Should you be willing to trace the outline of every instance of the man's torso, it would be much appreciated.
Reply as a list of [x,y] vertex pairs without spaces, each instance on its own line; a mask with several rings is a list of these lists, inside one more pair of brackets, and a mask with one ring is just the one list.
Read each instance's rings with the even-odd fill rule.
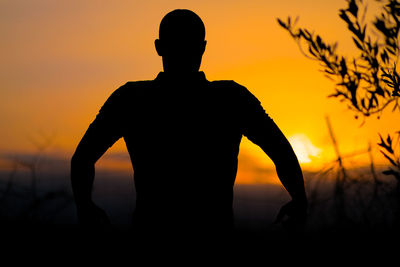
[[132,162],[137,195],[136,218],[146,223],[158,221],[171,221],[189,224],[199,222],[199,224],[216,223],[226,224],[232,220],[232,209],[233,187],[237,170],[237,158],[245,120],[246,97],[253,101],[253,105],[259,105],[258,101],[243,87],[231,81],[220,81],[208,82],[201,71],[196,79],[179,84],[169,81],[162,72],[154,81],[129,82],[114,93],[104,105],[99,115],[108,113],[115,117],[113,122],[121,133],[126,143]]

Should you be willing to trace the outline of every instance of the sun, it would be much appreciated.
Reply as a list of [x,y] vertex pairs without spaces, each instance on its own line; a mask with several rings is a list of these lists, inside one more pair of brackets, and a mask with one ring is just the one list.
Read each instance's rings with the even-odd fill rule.
[[304,134],[295,134],[288,138],[289,141],[293,148],[298,159],[300,163],[309,163],[320,154],[321,151],[322,150],[313,145],[309,138]]

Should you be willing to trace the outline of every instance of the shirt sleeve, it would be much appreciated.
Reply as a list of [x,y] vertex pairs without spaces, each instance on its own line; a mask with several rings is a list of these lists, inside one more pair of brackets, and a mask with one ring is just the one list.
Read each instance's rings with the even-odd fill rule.
[[124,85],[113,92],[103,105],[95,118],[88,128],[83,138],[82,138],[80,146],[85,147],[86,151],[90,151],[91,157],[96,160],[98,158],[121,137],[123,136],[123,126],[124,110],[123,97]]
[[123,123],[125,115],[124,108],[124,92],[125,86],[122,86],[113,92],[106,101],[100,109],[94,121],[94,123],[98,124],[103,127],[105,132],[107,132],[110,136],[121,137],[123,133]]
[[260,102],[249,90],[244,87],[241,87],[240,94],[240,101],[239,99],[240,107],[240,114],[242,130],[243,135],[247,137],[250,141],[260,146],[263,150],[269,154],[273,154],[278,147],[278,144],[281,144],[286,138],[271,117],[265,111]]

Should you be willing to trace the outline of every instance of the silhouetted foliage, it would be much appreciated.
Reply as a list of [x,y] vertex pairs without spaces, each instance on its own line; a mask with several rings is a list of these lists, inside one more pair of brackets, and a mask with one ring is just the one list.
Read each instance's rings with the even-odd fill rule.
[[[297,18],[293,21],[290,17],[285,21],[278,18],[278,23],[289,32],[292,37],[298,44],[302,53],[308,58],[318,61],[322,65],[322,70],[328,78],[334,81],[336,85],[334,93],[328,96],[338,98],[354,111],[356,119],[361,115],[365,118],[375,114],[379,117],[384,109],[392,105],[392,112],[400,111],[400,76],[396,66],[400,55],[399,37],[400,25],[400,2],[396,0],[374,0],[383,6],[381,10],[369,23],[365,22],[365,17],[367,10],[367,5],[361,0],[347,0],[347,8],[339,10],[339,16],[346,24],[358,53],[350,58],[337,54],[337,42],[329,45],[321,36],[303,28],[296,27]],[[382,172],[387,175],[393,175],[399,183],[398,187],[400,188],[400,166],[399,157],[392,146],[393,136],[389,135],[384,141],[381,136],[381,141],[378,145],[384,149],[383,154],[394,167]]]
[[[310,222],[313,226],[313,230],[320,229],[328,230],[331,229],[351,229],[356,231],[383,229],[390,229],[399,222],[399,191],[394,189],[392,180],[385,179],[384,175],[377,173],[375,167],[371,146],[370,143],[367,150],[345,155],[340,153],[339,144],[334,134],[329,117],[326,118],[329,132],[336,155],[337,159],[332,162],[327,162],[323,168],[314,175],[309,177],[307,182],[310,202]],[[368,152],[370,161],[369,168],[366,166],[360,168],[346,167],[351,165],[351,158]]]
[[386,175],[392,175],[396,178],[398,185],[398,193],[400,193],[400,155],[399,155],[395,152],[400,149],[399,144],[400,146],[400,131],[399,131],[394,135],[397,136],[396,142],[389,134],[385,140],[380,134],[380,143],[377,144],[382,148],[380,152],[382,153],[387,160],[391,163],[391,167],[383,172]]
[[[359,53],[350,59],[337,53],[337,43],[329,44],[323,40],[321,36],[313,33],[305,28],[296,28],[297,18],[294,22],[290,17],[285,22],[278,18],[279,24],[287,30],[300,47],[302,52],[309,58],[320,62],[325,74],[336,82],[335,92],[329,96],[339,98],[347,103],[349,108],[362,115],[367,116],[374,114],[380,114],[389,104],[393,104],[393,111],[400,110],[399,100],[400,92],[399,88],[400,77],[396,67],[399,54],[398,34],[400,27],[400,4],[397,0],[381,1],[377,2],[386,2],[382,9],[382,13],[375,18],[371,25],[364,22],[366,7],[361,15],[358,7],[364,1],[348,0],[348,7],[339,11],[340,18],[345,22]],[[367,33],[367,28],[372,27],[380,34],[374,38]]]

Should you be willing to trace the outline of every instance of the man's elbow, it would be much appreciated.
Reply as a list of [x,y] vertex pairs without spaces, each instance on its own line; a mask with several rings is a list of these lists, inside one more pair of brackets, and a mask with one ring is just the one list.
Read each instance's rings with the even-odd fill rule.
[[284,170],[298,170],[300,169],[300,165],[298,159],[296,155],[291,147],[288,147],[288,149],[280,151],[279,153],[274,154],[271,158],[277,168]]
[[81,154],[77,153],[76,153],[72,156],[71,160],[70,171],[70,178],[73,186],[80,182],[82,178],[93,172],[94,168],[94,162],[88,159],[88,158]]

